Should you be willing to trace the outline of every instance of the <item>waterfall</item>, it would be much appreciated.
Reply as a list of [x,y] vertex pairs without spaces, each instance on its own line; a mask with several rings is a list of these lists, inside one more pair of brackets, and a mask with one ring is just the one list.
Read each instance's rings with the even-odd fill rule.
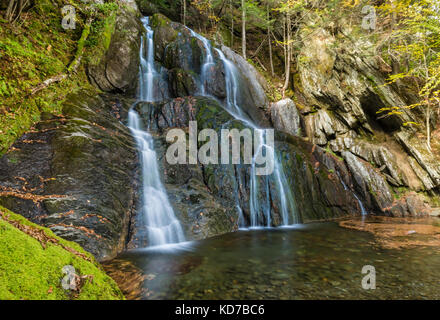
[[[140,85],[139,94],[139,99],[143,101],[155,101],[154,92],[154,80],[157,74],[154,64],[154,44],[153,40],[154,32],[149,25],[149,18],[144,16],[141,20],[146,30],[146,38],[142,37],[141,41],[140,56],[140,77],[139,81]],[[145,41],[147,44],[147,53],[145,53]]]
[[[142,181],[141,210],[147,231],[148,241],[149,246],[156,246],[175,243],[179,243],[185,241],[183,230],[179,221],[176,217],[170,203],[165,189],[161,181],[160,171],[155,150],[153,137],[143,129],[141,119],[138,113],[132,108],[129,112],[128,119],[128,126],[131,132],[136,141],[140,155],[140,161],[142,169]],[[153,31],[149,26],[149,18],[143,18],[142,22],[147,31],[146,36],[141,39],[140,57],[141,63],[139,80],[140,84],[139,99],[141,101],[153,102],[155,100],[154,93],[154,80],[157,75],[154,64],[154,54]],[[145,53],[144,42],[148,44]]]
[[[365,208],[365,207],[362,202],[358,196],[355,192],[352,192],[354,197],[355,197],[360,207],[361,211],[361,215],[364,217],[368,215],[368,213]],[[340,175],[338,171],[336,171],[337,174],[343,186],[345,191],[349,190],[348,186],[345,183]]]
[[192,36],[198,39],[202,42],[205,49],[206,55],[204,59],[204,62],[202,66],[201,75],[201,93],[202,95],[206,95],[206,89],[205,84],[207,80],[207,77],[209,73],[209,69],[215,65],[213,56],[212,52],[212,48],[210,43],[207,39],[196,33],[192,30],[188,28],[188,29],[191,33]]
[[224,53],[220,50],[216,48],[216,52],[218,53],[220,58],[223,63],[225,71],[226,95],[226,105],[228,110],[234,117],[244,121],[254,127],[252,123],[249,118],[245,115],[243,113],[237,102],[239,86],[238,77],[238,71],[234,64],[225,57]]
[[[240,106],[238,96],[240,94],[239,79],[239,72],[235,65],[225,57],[224,53],[220,49],[215,48],[223,64],[225,72],[226,94],[225,108],[234,118],[243,122],[254,130],[259,138],[258,141],[254,141],[257,145],[251,167],[250,182],[250,217],[251,227],[259,227],[263,226],[270,227],[272,222],[271,215],[271,200],[269,194],[270,177],[266,176],[257,176],[256,171],[256,159],[259,153],[267,152],[273,155],[275,161],[274,166],[274,171],[272,178],[276,187],[276,192],[280,200],[280,213],[284,227],[290,223],[298,223],[295,205],[293,196],[287,182],[281,163],[277,157],[277,153],[273,148],[266,144],[266,136],[267,130],[259,127],[253,122]],[[203,43],[206,53],[205,63],[202,68],[202,75],[201,75],[203,86],[202,92],[206,96],[204,85],[210,69],[209,67],[214,64],[212,47],[207,39],[190,29],[192,35],[198,39]],[[264,190],[265,197],[264,201],[260,201],[261,190]],[[238,204],[237,207],[240,214],[240,220],[242,220],[242,209]],[[264,216],[267,223],[264,224]]]

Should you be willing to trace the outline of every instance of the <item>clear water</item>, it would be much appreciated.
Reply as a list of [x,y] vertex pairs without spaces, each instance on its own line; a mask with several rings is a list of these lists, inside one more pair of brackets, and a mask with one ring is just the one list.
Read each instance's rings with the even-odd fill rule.
[[[440,280],[438,274],[440,263],[440,249],[436,247],[420,247],[413,249],[384,249],[377,244],[371,234],[342,228],[335,223],[322,223],[285,228],[243,231],[197,242],[181,245],[180,249],[166,250],[142,250],[127,252],[117,260],[129,261],[142,270],[147,278],[144,283],[145,293],[139,298],[146,299],[440,299]],[[364,275],[361,270],[366,264],[376,267],[376,290],[364,290],[361,285]]]

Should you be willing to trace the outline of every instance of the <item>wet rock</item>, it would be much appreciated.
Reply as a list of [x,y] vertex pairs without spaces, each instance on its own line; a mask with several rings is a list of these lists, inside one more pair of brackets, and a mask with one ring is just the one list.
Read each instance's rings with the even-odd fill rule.
[[[205,47],[202,41],[193,35],[189,29],[178,23],[172,22],[161,14],[155,14],[151,20],[151,25],[154,31],[155,53],[155,59],[162,65],[169,70],[180,69],[186,72],[194,78],[198,88],[197,93],[203,93],[202,86],[204,87],[207,94],[211,95],[225,103],[226,93],[225,71],[224,66],[218,54],[214,48],[212,49],[213,63],[209,66],[210,70],[206,70],[205,74],[208,77],[203,77],[203,66],[207,55]],[[255,83],[257,77],[261,77],[261,75],[256,75],[256,70],[250,71],[248,63],[241,61],[240,64],[246,64],[243,70],[239,68],[238,77],[236,102],[244,112],[258,125],[262,127],[271,127],[269,122],[260,108],[265,109],[267,106],[267,99],[261,85]],[[171,74],[170,81],[179,84],[180,79],[172,79],[176,74]],[[227,51],[231,49],[221,47]],[[240,59],[236,57],[233,59]]]
[[[189,121],[197,121],[200,130],[214,127],[219,128],[233,118],[220,106],[218,102],[210,98],[196,97],[179,98],[160,103],[142,103],[135,107],[146,125],[155,132],[155,145],[156,151],[159,156],[159,162],[165,175],[164,180],[167,191],[176,213],[184,228],[187,239],[198,240],[234,231],[238,226],[238,213],[235,206],[235,195],[234,190],[230,189],[235,180],[222,179],[228,176],[215,175],[217,180],[213,181],[211,174],[214,167],[225,167],[230,170],[234,166],[220,166],[181,164],[171,165],[166,160],[165,155],[170,144],[165,138],[169,129],[180,128],[186,131],[188,130]],[[136,242],[131,241],[135,247]]]
[[197,77],[195,74],[176,68],[169,71],[170,87],[169,89],[172,97],[183,97],[195,95],[198,89],[197,87],[196,78]]
[[[420,166],[427,172],[430,177],[432,181],[433,186],[436,187],[440,185],[440,166],[438,160],[428,151],[424,141],[414,136],[409,132],[403,131],[396,133],[396,137],[401,144],[409,153],[409,154],[415,158]],[[425,186],[430,185],[427,180]]]
[[357,201],[354,196],[353,191],[349,189],[352,184],[351,176],[344,162],[317,146],[305,141],[298,137],[278,135],[276,146],[280,153],[285,172],[289,172],[287,177],[289,186],[293,190],[298,214],[299,214],[302,222],[307,222],[334,218],[344,216],[358,215],[362,212]]
[[137,0],[137,5],[141,13],[145,16],[152,16],[155,14],[160,13],[160,11],[158,7],[153,3],[149,0]]
[[208,72],[208,76],[206,80],[205,85],[207,93],[212,95],[217,98],[221,100],[225,99],[227,95],[226,88],[225,73],[223,63],[218,59],[217,53],[215,53],[215,63]]
[[143,33],[144,29],[138,17],[139,12],[131,9],[121,9],[116,18],[115,29],[112,34],[110,44],[108,48],[101,57],[95,58],[95,62],[88,62],[87,71],[91,83],[106,92],[127,93],[125,94],[134,95],[136,91],[138,78],[139,64],[140,37]]
[[271,104],[271,116],[275,129],[279,130],[292,135],[299,135],[301,127],[300,126],[300,116],[295,104],[291,99],[287,99]]
[[250,91],[250,96],[252,100],[255,107],[265,110],[269,105],[267,97],[265,91],[268,87],[267,83],[263,76],[251,65],[241,56],[237,54],[228,47],[223,45],[221,48],[226,57],[234,63],[244,78]]
[[368,163],[355,156],[351,152],[345,151],[341,153],[346,161],[350,170],[353,175],[357,190],[361,193],[363,198],[366,199],[367,205],[369,208],[373,208],[383,213],[387,212],[392,205],[393,201],[393,197],[390,189],[384,178]]
[[[195,74],[200,74],[202,65],[204,61],[204,50],[203,43],[195,37],[193,37],[188,29],[182,29],[182,26],[174,23],[172,25],[177,25],[180,29],[179,36],[171,41],[166,45],[166,49],[164,53],[164,57],[157,60],[163,63],[165,67],[169,69],[178,68],[182,69],[188,72],[192,72]],[[163,40],[161,33],[161,27],[155,29],[155,40],[158,39],[159,43],[163,42],[167,42],[167,39]],[[159,48],[157,44],[155,48]]]
[[[155,56],[156,60],[163,62],[165,58],[166,49],[169,44],[176,40],[179,34],[182,30],[179,24],[173,22],[163,15],[161,14],[156,14],[151,18],[151,22],[150,24],[154,31]],[[176,55],[175,58],[179,58]]]
[[13,151],[0,158],[0,204],[24,216],[30,220],[51,229],[59,236],[78,243],[101,260],[110,259],[123,250],[128,232],[129,222],[135,202],[137,160],[136,147],[127,128],[119,120],[124,117],[131,102],[111,96],[97,97],[87,92],[83,92],[69,96],[63,106],[63,117],[47,116],[30,132],[26,134],[15,143]]

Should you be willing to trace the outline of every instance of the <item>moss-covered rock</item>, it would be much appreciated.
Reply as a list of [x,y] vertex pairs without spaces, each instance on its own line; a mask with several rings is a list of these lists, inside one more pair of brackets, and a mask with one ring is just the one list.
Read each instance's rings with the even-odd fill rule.
[[[0,300],[62,300],[66,299],[93,300],[102,300],[125,299],[114,281],[106,275],[101,266],[95,261],[93,256],[85,251],[78,245],[55,236],[51,230],[34,224],[0,206]],[[65,290],[62,286],[62,280],[66,275],[63,271],[64,266],[73,266],[77,275],[83,278],[77,290]]]
[[163,61],[165,54],[165,50],[170,43],[177,39],[179,31],[176,28],[176,24],[172,22],[168,18],[161,14],[156,14],[152,16],[150,23],[151,26],[154,30],[155,57],[159,61]]
[[93,54],[89,55],[87,70],[90,81],[100,89],[107,92],[125,93],[129,95],[134,96],[137,86],[139,66],[140,37],[145,31],[139,19],[140,13],[132,8],[122,8],[117,11],[113,12],[104,21],[104,26],[97,44],[100,50],[94,50]]
[[0,204],[24,216],[34,222],[50,228],[59,236],[78,243],[101,260],[110,259],[124,249],[131,214],[135,201],[137,158],[136,146],[127,128],[119,121],[125,117],[131,102],[112,96],[97,96],[93,93],[82,92],[70,96],[63,106],[63,117],[55,116],[42,121],[31,131],[18,140],[13,150],[0,159]]
[[178,68],[176,68],[169,71],[170,87],[170,94],[174,97],[183,97],[195,95],[198,89],[196,77],[198,77],[194,73],[183,70]]

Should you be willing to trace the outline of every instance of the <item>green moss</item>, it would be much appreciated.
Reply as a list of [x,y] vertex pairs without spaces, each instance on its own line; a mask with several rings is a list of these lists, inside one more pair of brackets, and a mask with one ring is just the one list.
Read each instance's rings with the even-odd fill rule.
[[[52,231],[32,223],[0,206],[1,211],[8,216],[8,220],[16,221],[20,224],[44,231],[47,236],[55,239],[64,246],[73,249],[89,258],[90,262],[64,249],[58,245],[48,243],[46,249],[34,238],[21,231],[8,222],[0,218],[0,300],[7,299],[41,300],[76,299],[84,300],[95,299],[111,300],[124,298],[121,292],[114,281],[104,273],[101,267],[94,259],[92,255],[84,251],[78,244],[64,240],[54,235]],[[62,268],[67,265],[72,265],[80,276],[86,275],[94,277],[92,281],[86,281],[77,297],[70,296],[72,295],[61,287],[61,281],[64,276]]]
[[106,3],[98,6],[98,13],[97,17],[93,22],[90,29],[90,34],[84,44],[88,49],[85,56],[87,63],[95,65],[99,64],[99,63],[110,46],[111,40],[115,30],[116,22],[116,16],[119,11],[119,7],[114,3]]
[[343,162],[344,160],[344,159],[334,152],[332,151],[329,145],[327,145],[325,151],[327,153],[332,155],[340,161]]
[[0,19],[0,98],[2,102],[0,106],[0,156],[6,152],[12,143],[38,121],[42,112],[57,113],[61,111],[60,107],[67,94],[75,91],[82,87],[91,88],[87,81],[87,77],[82,67],[71,77],[59,83],[54,84],[36,94],[32,95],[31,90],[47,79],[65,71],[78,49],[78,41],[81,35],[84,23],[82,15],[78,15],[77,28],[73,30],[64,30],[61,25],[62,14],[59,8],[65,5],[61,0],[36,0],[33,8],[28,11],[25,19],[13,25]]
[[172,21],[162,14],[158,13],[159,14],[154,14],[150,22],[150,23],[153,28],[164,27],[168,26],[170,23]]

